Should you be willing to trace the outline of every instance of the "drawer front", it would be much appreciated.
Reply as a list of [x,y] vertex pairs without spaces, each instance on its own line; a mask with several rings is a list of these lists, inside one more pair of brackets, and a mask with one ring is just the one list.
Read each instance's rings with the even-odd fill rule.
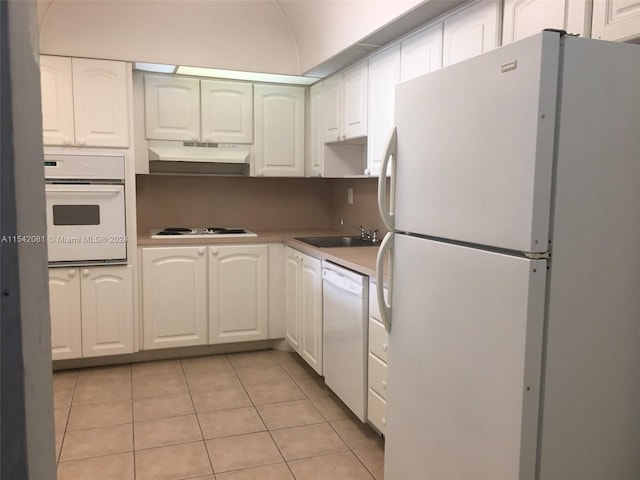
[[369,388],[368,393],[368,420],[373,426],[377,428],[380,433],[385,434],[386,426],[386,401]]
[[381,359],[386,362],[387,360],[388,336],[383,324],[370,318],[369,323],[369,351]]
[[[369,312],[370,316],[381,322],[381,318],[380,311],[377,299],[376,283],[370,281],[369,298]],[[388,302],[389,300],[387,296],[388,294],[388,289],[384,287],[384,295]]]
[[386,400],[387,380],[387,365],[375,356],[369,353],[368,370],[368,374],[369,388],[373,390],[384,399]]

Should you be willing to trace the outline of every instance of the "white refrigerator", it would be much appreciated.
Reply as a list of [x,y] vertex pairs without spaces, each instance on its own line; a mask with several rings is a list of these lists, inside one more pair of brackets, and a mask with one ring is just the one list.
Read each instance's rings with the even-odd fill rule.
[[[391,137],[379,185],[380,211],[390,231],[380,249],[378,287],[386,277],[392,289],[390,305],[378,295],[389,334],[385,461],[385,480],[640,480],[640,46],[584,39],[547,31],[399,85],[396,91],[396,129]],[[392,258],[390,272],[385,272],[383,259],[388,252]],[[385,178],[388,163],[391,180]]]

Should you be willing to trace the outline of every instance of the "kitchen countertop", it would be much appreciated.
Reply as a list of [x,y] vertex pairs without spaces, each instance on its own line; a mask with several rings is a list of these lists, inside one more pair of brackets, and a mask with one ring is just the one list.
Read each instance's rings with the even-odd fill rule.
[[295,237],[324,236],[340,236],[346,233],[333,230],[271,230],[267,231],[251,230],[258,235],[254,237],[230,237],[204,238],[196,236],[186,238],[183,236],[170,238],[154,239],[150,238],[149,232],[138,232],[137,243],[138,247],[151,246],[203,245],[266,243],[282,242],[284,244],[318,259],[330,261],[374,278],[376,277],[376,259],[379,246],[351,247],[317,248],[295,239]]

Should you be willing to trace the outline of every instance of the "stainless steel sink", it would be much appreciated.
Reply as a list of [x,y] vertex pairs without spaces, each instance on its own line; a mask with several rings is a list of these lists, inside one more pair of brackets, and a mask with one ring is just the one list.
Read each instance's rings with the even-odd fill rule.
[[379,242],[374,243],[363,239],[359,236],[323,236],[319,237],[296,237],[295,239],[316,247],[321,248],[352,247],[375,246],[379,245]]

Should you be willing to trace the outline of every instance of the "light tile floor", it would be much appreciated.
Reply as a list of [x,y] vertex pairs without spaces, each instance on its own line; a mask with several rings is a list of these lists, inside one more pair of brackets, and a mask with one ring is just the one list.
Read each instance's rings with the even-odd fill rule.
[[253,352],[148,362],[129,365],[54,372],[54,401],[59,480],[383,480],[383,441],[370,427],[361,423],[325,386],[323,380],[294,353],[274,351]]

